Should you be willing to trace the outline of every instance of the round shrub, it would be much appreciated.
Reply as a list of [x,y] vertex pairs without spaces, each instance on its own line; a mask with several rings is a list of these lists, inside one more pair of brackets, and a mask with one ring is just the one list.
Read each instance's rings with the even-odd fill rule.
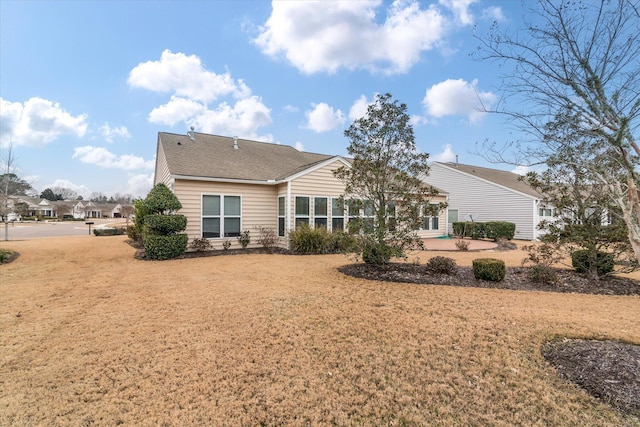
[[425,267],[432,273],[436,274],[455,275],[457,272],[457,267],[456,263],[454,259],[442,256],[437,256],[430,258]]
[[166,236],[160,235],[152,235],[150,234],[145,236],[143,240],[146,256],[148,259],[162,260],[176,258],[184,254],[187,247],[188,235],[184,234],[175,234]]
[[573,268],[580,273],[591,273],[595,272],[598,276],[602,276],[612,272],[614,268],[614,258],[612,254],[600,251],[578,250],[571,254]]
[[478,280],[482,280],[498,282],[504,280],[506,273],[506,269],[504,261],[492,258],[480,258],[472,261],[474,277]]
[[182,215],[147,215],[145,218],[145,227],[150,234],[161,235],[170,235],[185,230],[187,222],[186,216]]

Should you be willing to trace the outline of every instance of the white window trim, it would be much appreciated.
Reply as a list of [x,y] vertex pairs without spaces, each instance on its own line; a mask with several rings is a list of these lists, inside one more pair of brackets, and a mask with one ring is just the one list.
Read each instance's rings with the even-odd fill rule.
[[[215,193],[201,193],[200,200],[201,205],[200,208],[200,237],[203,238],[204,229],[203,224],[203,218],[220,218],[220,237],[208,237],[207,239],[223,240],[230,238],[224,236],[224,198],[228,196],[229,197],[240,197],[240,216],[233,216],[229,215],[228,218],[233,218],[240,217],[240,232],[242,232],[243,214],[242,216],[243,198],[241,194]],[[220,196],[220,215],[217,216],[213,215],[203,215],[203,200],[204,196]]]

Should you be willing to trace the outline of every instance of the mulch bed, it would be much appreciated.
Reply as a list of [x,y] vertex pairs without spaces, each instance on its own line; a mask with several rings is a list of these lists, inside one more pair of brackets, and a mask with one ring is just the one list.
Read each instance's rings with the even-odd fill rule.
[[519,290],[593,294],[616,295],[640,295],[640,282],[631,279],[611,276],[607,276],[596,281],[584,275],[578,274],[572,270],[562,269],[555,270],[559,280],[553,284],[549,284],[533,281],[529,279],[526,268],[510,267],[506,268],[506,278],[500,282],[495,282],[476,280],[471,267],[457,267],[457,275],[432,274],[425,265],[417,265],[406,263],[390,263],[384,266],[375,266],[362,263],[345,265],[339,269],[343,273],[350,276],[373,280],[400,282],[419,284],[446,285],[468,287],[493,288]]
[[611,341],[579,340],[562,340],[549,343],[543,347],[542,354],[555,368],[562,377],[576,384],[594,396],[608,403],[622,412],[640,418],[640,346],[636,345]]
[[[640,346],[613,341],[581,340],[564,339],[547,343],[542,350],[542,354],[561,376],[582,388],[595,397],[611,405],[623,413],[640,419]],[[490,282],[475,279],[471,267],[458,267],[456,275],[432,274],[425,266],[402,263],[391,263],[385,266],[378,267],[365,264],[351,264],[340,268],[341,272],[347,275],[371,280],[375,280],[423,284],[554,292],[566,292],[611,295],[640,295],[640,282],[631,279],[609,276],[596,281],[571,270],[560,269],[556,271],[558,279],[553,285],[533,281],[529,279],[526,268],[507,268],[505,280],[498,282]]]

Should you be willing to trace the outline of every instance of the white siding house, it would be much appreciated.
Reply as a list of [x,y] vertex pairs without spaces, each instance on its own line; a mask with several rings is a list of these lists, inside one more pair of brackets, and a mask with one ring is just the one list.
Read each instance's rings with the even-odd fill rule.
[[542,232],[536,228],[542,219],[552,220],[553,207],[546,206],[541,195],[520,179],[520,175],[505,171],[462,164],[433,162],[429,174],[425,181],[449,193],[448,208],[449,223],[460,221],[473,221],[477,222],[498,221],[508,221],[516,224],[515,238],[525,240],[537,240]]

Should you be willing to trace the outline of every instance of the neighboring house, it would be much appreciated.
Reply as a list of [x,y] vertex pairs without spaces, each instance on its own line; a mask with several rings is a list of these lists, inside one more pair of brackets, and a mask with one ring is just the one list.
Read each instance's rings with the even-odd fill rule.
[[508,221],[516,224],[515,238],[525,240],[537,240],[544,232],[537,228],[541,220],[555,221],[553,206],[546,205],[541,194],[536,191],[525,182],[521,180],[521,176],[511,172],[463,164],[435,162],[431,164],[429,174],[425,181],[444,190],[449,194],[448,208],[448,222],[467,221],[483,222],[492,221]]
[[26,196],[11,196],[8,201],[10,211],[13,211],[13,206],[18,203],[25,203],[28,207],[25,217],[44,217],[51,218],[56,217],[57,208],[54,202],[44,199]]
[[[350,162],[343,157],[303,152],[289,146],[197,133],[182,135],[160,132],[158,136],[154,184],[163,183],[171,189],[183,205],[180,213],[187,217],[186,231],[190,239],[203,238],[213,239],[214,246],[220,246],[225,238],[233,239],[246,229],[250,231],[252,245],[257,243],[258,233],[254,227],[267,227],[276,231],[280,246],[286,247],[288,232],[303,222],[313,227],[324,227],[330,231],[344,230],[349,220],[349,212],[338,205],[338,198],[344,193],[344,185],[334,176],[333,171],[342,166],[350,167]],[[435,237],[446,233],[446,211],[438,217],[428,219],[429,229],[418,231],[422,237]],[[434,199],[434,203],[445,201],[447,196],[441,195]]]

